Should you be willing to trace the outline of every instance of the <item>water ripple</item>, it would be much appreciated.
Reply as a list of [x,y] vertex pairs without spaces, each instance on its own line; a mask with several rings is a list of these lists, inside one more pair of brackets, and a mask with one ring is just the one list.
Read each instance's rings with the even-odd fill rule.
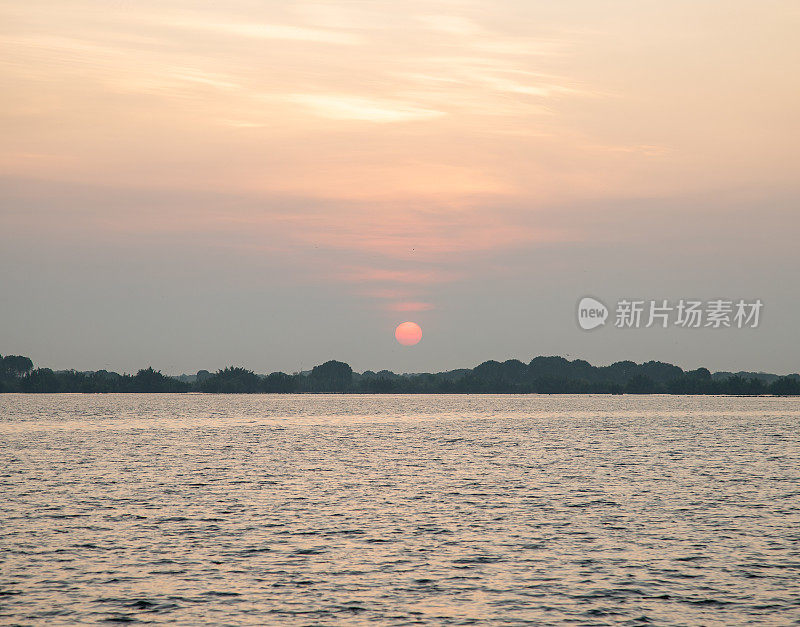
[[690,397],[521,396],[408,396],[2,395],[0,407],[0,623],[58,625],[145,622],[150,624],[425,625],[785,625],[800,622],[800,403],[795,399]]

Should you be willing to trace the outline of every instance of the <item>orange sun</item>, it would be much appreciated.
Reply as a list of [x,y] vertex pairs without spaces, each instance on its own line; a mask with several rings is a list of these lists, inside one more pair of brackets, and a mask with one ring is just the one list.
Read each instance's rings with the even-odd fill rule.
[[418,344],[422,337],[422,332],[421,328],[418,324],[409,321],[398,325],[395,331],[395,338],[401,345],[410,346]]

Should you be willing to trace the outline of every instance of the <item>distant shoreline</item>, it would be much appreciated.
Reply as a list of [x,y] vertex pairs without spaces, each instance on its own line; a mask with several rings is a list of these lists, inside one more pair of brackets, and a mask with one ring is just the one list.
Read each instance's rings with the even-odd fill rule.
[[213,373],[202,369],[195,375],[168,376],[150,367],[132,375],[106,371],[79,372],[72,370],[56,371],[46,368],[35,368],[31,359],[21,356],[5,356],[0,361],[0,393],[291,393],[416,394],[600,394],[607,395],[640,394],[752,396],[800,396],[800,374],[780,375],[757,372],[711,372],[704,368],[687,371],[668,363],[651,361],[639,364],[631,361],[622,361],[606,366],[594,366],[583,360],[570,360],[555,356],[534,358],[527,364],[518,360],[487,361],[473,368],[434,373],[397,374],[387,370],[357,373],[346,363],[333,360],[317,366],[310,371],[292,374],[276,372],[263,376],[241,367],[228,367]]
[[800,394],[776,394],[692,393],[679,393],[661,392],[647,393],[625,392],[620,393],[600,392],[375,392],[355,391],[333,392],[206,392],[190,391],[162,392],[151,391],[147,392],[121,391],[104,392],[62,391],[52,392],[30,391],[2,391],[0,395],[19,395],[23,396],[46,395],[79,395],[83,396],[102,395],[121,395],[154,394],[182,396],[227,396],[236,395],[259,396],[414,396],[578,396],[625,397],[629,396],[700,397],[749,398],[794,398]]

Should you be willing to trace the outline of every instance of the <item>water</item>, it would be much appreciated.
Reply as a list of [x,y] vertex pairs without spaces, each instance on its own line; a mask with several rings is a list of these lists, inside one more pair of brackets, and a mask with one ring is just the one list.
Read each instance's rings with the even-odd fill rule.
[[184,624],[335,625],[557,625],[788,625],[800,620],[800,400],[779,398],[544,396],[418,396],[0,395],[0,623],[60,625],[131,621]]

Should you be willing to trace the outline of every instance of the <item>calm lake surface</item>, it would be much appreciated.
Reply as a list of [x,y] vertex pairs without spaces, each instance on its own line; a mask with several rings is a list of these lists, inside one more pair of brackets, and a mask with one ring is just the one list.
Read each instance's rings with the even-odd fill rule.
[[0,395],[0,624],[86,624],[119,621],[184,624],[331,625],[387,624],[498,625],[788,625],[800,622],[800,400],[775,398],[624,396],[107,395]]

